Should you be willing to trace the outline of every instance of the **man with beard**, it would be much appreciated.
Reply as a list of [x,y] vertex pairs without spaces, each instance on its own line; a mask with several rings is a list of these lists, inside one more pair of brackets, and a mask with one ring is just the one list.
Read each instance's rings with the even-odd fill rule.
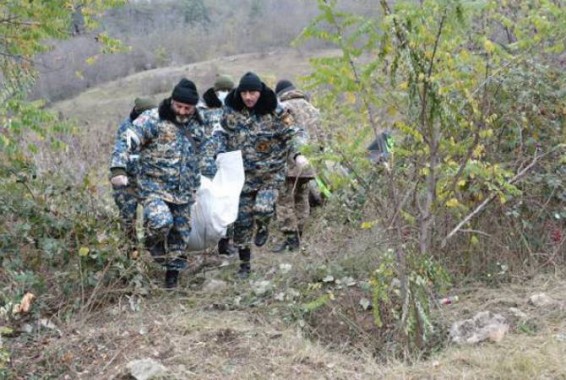
[[203,120],[196,108],[199,98],[196,85],[184,77],[174,88],[171,97],[164,99],[158,108],[147,111],[141,114],[126,131],[124,137],[114,153],[111,165],[111,184],[116,187],[128,186],[126,171],[129,154],[139,154],[139,173],[138,177],[139,195],[144,208],[145,245],[155,260],[166,267],[165,286],[169,288],[177,287],[179,272],[187,267],[185,252],[187,247],[191,226],[190,208],[195,201],[195,194],[200,185],[200,164],[201,146],[204,141],[204,133]]
[[297,150],[295,137],[299,131],[295,128],[293,118],[289,113],[278,107],[276,96],[272,89],[266,86],[255,73],[247,72],[240,80],[238,87],[231,91],[226,97],[224,114],[221,122],[222,130],[216,132],[217,152],[240,150],[242,154],[245,173],[245,182],[240,196],[238,216],[234,224],[234,243],[238,248],[240,263],[238,274],[239,278],[248,278],[251,268],[251,243],[256,225],[254,244],[260,248],[266,243],[268,236],[268,226],[273,215],[279,189],[284,182],[287,155],[291,154],[294,160],[300,165],[304,164],[304,158]]

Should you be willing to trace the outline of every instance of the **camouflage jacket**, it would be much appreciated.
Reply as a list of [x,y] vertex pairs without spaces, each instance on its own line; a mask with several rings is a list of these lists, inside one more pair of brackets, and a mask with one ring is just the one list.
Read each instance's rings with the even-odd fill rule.
[[121,140],[112,156],[111,169],[113,175],[121,173],[127,166],[129,154],[139,154],[139,165],[138,184],[141,198],[160,198],[170,203],[179,204],[193,203],[194,199],[194,194],[200,185],[200,159],[202,146],[204,141],[204,124],[200,113],[195,113],[186,124],[180,125],[174,122],[175,118],[170,105],[170,99],[165,99],[158,108],[147,111],[140,115],[125,132],[125,136]]
[[[199,106],[199,108],[205,124],[205,138],[208,140],[213,138],[214,132],[222,129],[221,122],[224,112],[223,103],[217,96],[213,88],[209,88],[203,95],[204,102]],[[201,173],[209,178],[213,178],[217,169],[215,159],[216,153],[215,149],[204,149],[201,165]]]
[[237,90],[233,90],[227,97],[220,131],[215,132],[216,152],[224,152],[238,150],[242,151],[244,169],[246,178],[242,192],[249,192],[256,191],[262,188],[279,188],[284,182],[285,177],[287,156],[298,152],[297,135],[299,131],[295,125],[292,117],[289,112],[277,107],[277,100],[273,91],[265,86],[256,105],[252,110],[245,107]]
[[[119,160],[119,156],[120,146],[128,142],[124,140],[126,135],[126,130],[132,126],[132,119],[129,115],[128,117],[124,119],[118,128],[116,135],[114,147],[111,160],[112,162],[116,162]],[[139,156],[135,154],[129,154],[127,158],[125,170],[128,177],[129,181],[135,181],[138,173],[138,167],[137,163],[139,158]]]
[[[213,139],[214,131],[220,129],[220,121],[223,115],[222,108],[215,108],[211,109],[199,107],[199,112],[203,120],[204,125],[203,129],[204,133],[204,142],[203,147],[205,146],[208,140]],[[217,169],[215,159],[215,154],[212,150],[203,148],[200,167],[202,176],[203,175],[213,179]]]
[[208,137],[212,136],[213,132],[221,129],[221,121],[223,114],[223,108],[224,104],[222,100],[218,98],[213,88],[209,88],[203,95],[203,101],[204,103],[202,108],[205,119],[207,123],[206,133]]
[[[312,105],[307,99],[305,94],[299,90],[294,89],[285,92],[278,97],[282,106],[291,112],[297,125],[301,127],[305,132],[307,143],[317,146],[321,149],[324,145],[325,139],[322,132],[320,122],[320,111]],[[298,177],[313,178],[315,174],[313,170],[309,169],[299,172],[294,163],[294,157],[289,155],[287,177]]]

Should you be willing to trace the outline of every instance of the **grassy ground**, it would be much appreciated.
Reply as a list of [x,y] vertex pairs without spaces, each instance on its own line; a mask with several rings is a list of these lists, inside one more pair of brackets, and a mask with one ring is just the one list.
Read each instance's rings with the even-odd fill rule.
[[[495,288],[473,286],[452,290],[460,296],[460,302],[435,310],[435,319],[448,326],[451,322],[471,317],[478,311],[487,310],[503,314],[511,324],[510,332],[501,342],[462,347],[443,342],[445,348],[425,359],[409,364],[395,360],[378,362],[368,350],[326,343],[336,331],[318,331],[319,339],[309,339],[299,321],[290,321],[283,312],[290,304],[286,301],[278,301],[276,295],[285,289],[285,280],[293,276],[293,271],[274,280],[273,274],[282,263],[295,265],[305,262],[304,255],[297,253],[282,256],[261,252],[255,263],[256,272],[250,281],[232,281],[233,265],[191,276],[185,275],[178,290],[171,292],[153,289],[148,297],[125,293],[117,298],[114,304],[86,313],[67,323],[55,320],[62,333],[49,332],[21,341],[12,363],[23,375],[28,370],[31,378],[42,378],[41,374],[49,373],[58,378],[68,377],[86,379],[121,378],[127,363],[136,359],[153,358],[168,368],[171,379],[261,379],[265,378],[328,379],[510,379],[553,379],[566,378],[565,353],[566,314],[565,307],[566,281],[555,276],[542,276],[527,282],[505,284]],[[540,309],[528,304],[528,296],[541,291],[559,302],[556,306]],[[270,279],[276,287],[260,297],[254,293],[254,282]],[[209,288],[210,279],[226,281],[223,288],[215,291]],[[513,306],[526,313],[522,319],[513,318],[509,310]],[[319,318],[337,319],[339,314],[329,313]],[[330,305],[334,311],[342,306],[337,302]],[[345,334],[342,339],[345,343],[350,338]],[[322,258],[314,255],[308,261]]]

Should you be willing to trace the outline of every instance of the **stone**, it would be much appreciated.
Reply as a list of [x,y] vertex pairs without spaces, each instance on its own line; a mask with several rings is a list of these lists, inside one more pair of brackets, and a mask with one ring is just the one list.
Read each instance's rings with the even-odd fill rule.
[[459,344],[473,344],[488,340],[492,342],[500,342],[508,331],[509,329],[509,325],[503,316],[499,314],[494,314],[489,311],[484,311],[476,314],[473,318],[456,322],[450,327],[450,337],[452,342]]
[[137,380],[149,380],[154,379],[165,376],[168,372],[167,368],[160,363],[150,358],[144,358],[146,359],[135,360],[128,363],[126,367],[132,377]]

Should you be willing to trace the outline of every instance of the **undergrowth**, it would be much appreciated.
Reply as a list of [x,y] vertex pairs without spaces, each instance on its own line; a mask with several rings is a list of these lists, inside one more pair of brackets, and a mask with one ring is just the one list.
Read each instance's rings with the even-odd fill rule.
[[132,268],[125,255],[124,239],[115,214],[112,209],[104,205],[88,180],[75,184],[62,173],[49,173],[43,176],[35,175],[32,165],[25,165],[15,171],[13,166],[0,168],[0,212],[5,216],[0,223],[0,237],[2,286],[0,300],[5,317],[14,318],[11,309],[28,291],[37,297],[33,310],[37,315],[48,316],[56,315],[64,320],[76,313],[93,307],[93,302],[104,293],[104,288],[119,279],[133,279]]

